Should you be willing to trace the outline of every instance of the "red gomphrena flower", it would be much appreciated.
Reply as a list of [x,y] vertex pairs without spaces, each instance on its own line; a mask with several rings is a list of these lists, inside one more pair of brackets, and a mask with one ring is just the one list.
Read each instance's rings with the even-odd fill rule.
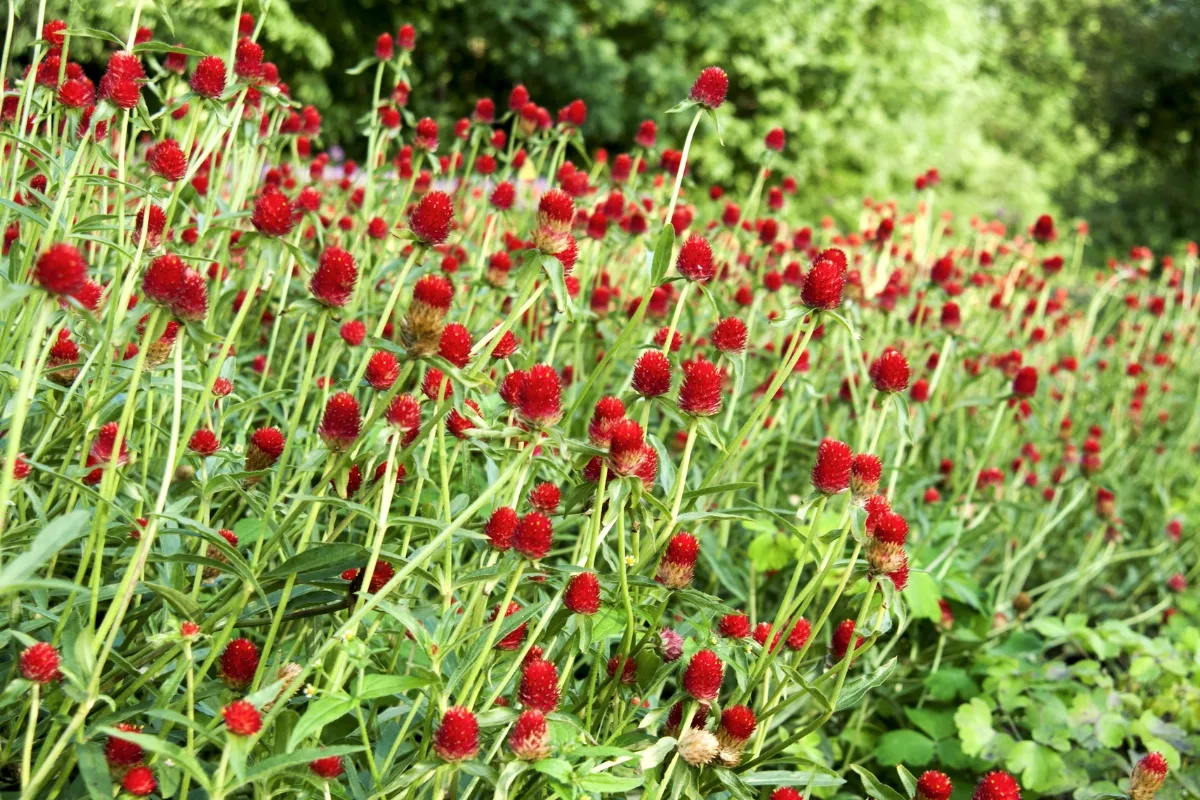
[[549,518],[540,512],[534,511],[521,518],[517,525],[513,540],[513,547],[516,552],[531,560],[537,560],[544,557],[549,551],[552,545],[553,537],[553,526]]
[[600,399],[596,405],[588,427],[589,438],[592,444],[598,447],[605,447],[609,445],[612,427],[625,417],[625,405],[620,399],[614,396],[605,396]]
[[794,650],[799,650],[803,648],[807,642],[811,633],[811,625],[806,618],[799,618],[789,633],[785,643],[788,648]]
[[572,612],[589,616],[596,613],[599,609],[601,600],[600,591],[600,583],[596,574],[591,572],[583,572],[575,575],[569,580],[564,593],[564,604]]
[[804,800],[799,791],[790,787],[780,787],[773,791],[768,800]]
[[224,92],[226,84],[226,67],[224,61],[219,56],[209,55],[200,59],[190,79],[189,84],[192,90],[197,94],[210,99],[217,99]]
[[[519,649],[524,641],[527,629],[527,623],[521,623],[517,628],[502,638],[493,647],[499,650],[511,651]],[[521,606],[515,602],[510,602],[504,613],[504,617],[509,617],[521,610]],[[492,610],[486,622],[494,622],[500,611],[500,606],[498,603]]]
[[543,482],[534,487],[530,492],[528,498],[529,504],[536,510],[550,515],[556,511],[561,499],[561,490],[555,484],[548,482]]
[[499,386],[498,392],[503,401],[511,408],[516,408],[519,403],[520,390],[527,374],[522,370],[514,370],[504,377]]
[[[134,231],[141,241],[143,236],[150,248],[157,248],[161,243],[162,235],[166,225],[166,218],[165,213],[158,205],[150,204],[139,209],[135,217]],[[96,289],[98,293],[101,287],[97,285]]]
[[472,342],[471,334],[466,327],[458,323],[450,323],[444,327],[439,343],[439,355],[460,369],[465,368],[470,361]]
[[102,426],[98,431],[89,451],[85,466],[96,468],[84,478],[84,483],[91,485],[99,483],[103,476],[103,468],[107,466],[125,466],[128,462],[128,440],[123,435],[119,451],[115,453],[119,422],[111,421]]
[[[760,646],[765,647],[772,627],[772,623],[764,621],[757,624],[753,631],[753,638]],[[775,633],[770,649],[773,652],[777,649],[782,637],[782,630]]]
[[683,379],[679,391],[678,406],[681,412],[694,416],[711,416],[717,414],[722,406],[722,391],[723,377],[715,364],[705,360],[696,360],[682,362]]
[[764,141],[767,148],[775,152],[782,152],[785,146],[786,138],[785,131],[779,126],[768,131],[765,137]]
[[619,682],[624,685],[634,685],[637,680],[637,665],[635,660],[631,659],[624,659],[620,656],[613,656],[608,661],[606,665],[606,670],[610,679],[617,675],[618,667],[620,670],[620,675]]
[[632,389],[646,398],[660,396],[667,393],[670,389],[671,381],[671,367],[669,359],[659,350],[646,350],[635,363],[632,380]]
[[727,638],[744,639],[751,637],[751,622],[748,616],[740,612],[736,612],[722,616],[717,625],[719,635]]
[[446,241],[453,223],[453,203],[449,195],[441,191],[432,191],[425,195],[409,213],[409,227],[419,242],[427,246],[435,246]]
[[312,760],[309,764],[309,769],[316,775],[325,780],[334,780],[340,777],[344,772],[344,768],[343,757],[334,755],[323,757]]
[[258,471],[269,468],[280,458],[285,446],[285,438],[283,433],[276,428],[268,427],[256,430],[251,436],[246,452],[246,460],[245,467],[246,471]]
[[84,109],[94,105],[96,96],[95,87],[89,79],[83,78],[66,79],[58,88],[56,99],[60,104],[73,109]]
[[439,402],[449,399],[454,395],[453,387],[448,378],[441,370],[435,367],[430,367],[426,372],[422,384],[422,391],[428,399]]
[[502,551],[510,549],[518,523],[518,517],[514,509],[507,507],[497,507],[484,527],[484,533],[487,537],[492,548]]
[[137,766],[127,772],[122,780],[121,785],[125,792],[135,797],[146,797],[152,794],[158,786],[152,770],[145,766]]
[[683,672],[682,683],[685,690],[695,699],[706,705],[717,699],[724,676],[724,665],[720,658],[711,650],[701,650],[694,655]]
[[234,73],[240,79],[251,82],[263,75],[263,47],[246,36],[242,36],[238,41],[235,51]]
[[390,404],[385,416],[388,423],[404,432],[402,444],[406,446],[412,442],[419,433],[420,423],[420,406],[416,399],[407,393],[396,397]]
[[1039,216],[1030,230],[1030,234],[1033,239],[1040,243],[1048,243],[1056,240],[1057,236],[1053,218],[1047,214]]
[[653,120],[646,120],[641,123],[635,136],[634,141],[638,146],[648,150],[654,148],[656,142],[658,130],[657,125]]
[[508,746],[519,760],[534,762],[547,758],[550,754],[549,737],[545,717],[541,711],[530,709],[518,716],[508,737]]
[[259,732],[262,726],[262,721],[260,712],[253,704],[246,700],[236,700],[222,709],[222,716],[225,722],[227,731],[233,735],[242,736],[251,736]]
[[709,281],[715,276],[715,264],[713,252],[710,244],[705,238],[698,235],[692,235],[687,238],[681,247],[677,258],[676,267],[678,271],[684,278],[694,281]]
[[178,256],[168,253],[154,259],[143,274],[142,293],[151,302],[170,307],[181,294],[185,276],[188,268]]
[[853,497],[857,500],[863,500],[875,494],[881,478],[882,466],[880,459],[873,454],[861,453],[854,456],[851,464],[850,483],[850,489]]
[[801,294],[801,299],[804,305],[815,310],[834,310],[840,305],[846,281],[846,259],[843,251],[831,248],[819,254],[805,280]]
[[59,668],[60,660],[58,652],[49,642],[37,642],[24,650],[21,654],[19,661],[19,669],[22,677],[32,682],[44,685],[56,681],[60,678]]
[[689,93],[689,99],[701,104],[710,109],[717,109],[724,103],[728,88],[728,78],[724,70],[715,66],[710,66],[702,70],[696,79]]
[[365,339],[366,333],[366,326],[364,322],[360,320],[352,320],[343,324],[340,329],[340,336],[346,344],[352,347],[356,347],[362,344]]
[[917,783],[916,800],[949,800],[953,790],[953,785],[949,778],[943,773],[931,770],[924,773],[919,777]]
[[492,206],[498,210],[503,211],[509,210],[515,202],[515,187],[511,182],[503,181],[496,185],[489,197],[489,201]]
[[87,266],[81,254],[74,246],[64,243],[56,243],[40,254],[35,264],[33,275],[35,281],[49,293],[60,296],[70,296],[80,291],[87,282]]
[[425,150],[432,153],[436,151],[438,146],[439,132],[439,128],[437,122],[431,118],[427,117],[420,119],[415,127],[414,136],[414,147],[421,150]]
[[739,355],[745,350],[748,336],[748,330],[744,321],[736,317],[727,317],[719,321],[714,327],[710,335],[711,342],[719,351],[733,355]]
[[[109,735],[106,740],[104,748],[104,754],[107,765],[115,771],[126,770],[136,765],[141,764],[144,758],[144,751],[142,747],[132,741],[117,736]],[[114,726],[121,731],[131,733],[140,733],[143,727],[122,722]]]
[[251,223],[260,234],[271,237],[281,237],[290,233],[299,217],[297,210],[284,193],[273,187],[268,187],[256,199],[251,218]]
[[546,254],[559,254],[568,249],[572,240],[570,233],[575,217],[574,203],[570,195],[560,189],[551,189],[542,196],[539,202],[537,217],[537,226],[533,233],[532,240],[535,247]]
[[382,61],[391,61],[394,56],[394,42],[391,33],[384,32],[379,35],[376,41],[374,53],[376,58]]
[[972,796],[972,800],[1020,800],[1020,786],[1013,776],[1001,770],[994,770],[979,781]]
[[207,314],[208,308],[207,282],[203,276],[192,268],[186,268],[174,299],[170,304],[169,308],[178,319],[185,322],[195,322],[203,320]]
[[352,394],[345,392],[339,392],[330,397],[326,404],[318,432],[322,440],[331,451],[340,452],[350,447],[360,434],[361,420],[359,404]]
[[373,353],[368,362],[365,373],[365,378],[370,386],[380,392],[386,391],[393,386],[399,375],[399,365],[395,356],[387,351],[380,350]]
[[908,526],[906,520],[898,514],[890,511],[876,515],[867,552],[867,559],[874,574],[890,575],[903,569],[905,573],[901,576],[907,581],[907,561],[903,548],[907,538]]
[[528,370],[520,386],[517,409],[523,418],[530,424],[536,427],[548,427],[557,423],[562,417],[561,379],[556,370],[547,364],[536,364]]
[[556,667],[550,662],[537,658],[526,662],[524,666],[518,692],[518,699],[524,707],[546,713],[552,713],[557,709],[560,699],[558,683],[559,678]]
[[812,484],[820,493],[833,495],[849,489],[852,458],[850,447],[845,443],[826,437],[818,447],[816,461],[810,475]]
[[189,449],[196,454],[207,457],[212,455],[219,449],[220,443],[218,438],[212,430],[205,428],[200,428],[195,431],[189,441]]
[[335,308],[344,307],[354,293],[358,277],[358,270],[353,256],[341,247],[329,246],[321,253],[317,267],[310,280],[308,288],[315,299],[324,305]]
[[141,84],[145,81],[146,75],[139,58],[131,53],[124,51],[119,51],[110,56],[105,74],[100,81],[99,88],[101,98],[108,100],[121,109],[130,110],[137,106],[140,96]]
[[668,543],[655,579],[668,588],[677,590],[685,588],[691,583],[699,550],[699,543],[690,533],[681,532],[674,535]]
[[404,24],[399,29],[396,37],[396,41],[399,47],[409,53],[415,49],[415,44],[416,34],[414,26],[410,24]]
[[230,641],[222,653],[218,663],[218,672],[222,680],[230,687],[236,689],[242,689],[250,685],[258,669],[260,660],[258,648],[250,641],[244,638],[240,638]]
[[870,364],[869,375],[877,391],[887,393],[904,391],[908,386],[910,375],[910,369],[906,358],[897,350],[888,348]]
[[[830,645],[833,661],[841,661],[846,655],[855,631],[855,620],[847,619],[841,622],[834,631]],[[864,641],[863,637],[858,637],[854,645],[856,650]]]
[[609,467],[616,475],[623,476],[636,474],[644,458],[645,447],[644,432],[640,424],[635,421],[627,419],[621,419],[612,423],[609,435]]
[[736,705],[723,709],[717,732],[718,739],[723,749],[739,751],[755,732],[757,725],[756,716],[748,706]]
[[1152,800],[1165,781],[1169,766],[1162,754],[1158,752],[1150,752],[1139,761],[1135,766],[1130,779],[1129,795],[1134,800]]
[[1019,398],[1030,398],[1036,393],[1038,378],[1037,370],[1033,367],[1029,366],[1025,366],[1020,369],[1012,381],[1012,393]]

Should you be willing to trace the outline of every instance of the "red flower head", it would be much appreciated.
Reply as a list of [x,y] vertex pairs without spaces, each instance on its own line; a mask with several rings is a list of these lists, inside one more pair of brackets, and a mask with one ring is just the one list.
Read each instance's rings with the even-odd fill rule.
[[[525,638],[528,623],[522,623],[508,635],[503,637],[494,645],[495,649],[509,651],[516,650],[520,648]],[[503,614],[506,618],[521,610],[521,606],[515,602],[510,602]],[[492,610],[487,621],[494,622],[500,611],[500,607],[498,603]]]
[[[115,771],[123,771],[142,763],[144,756],[143,748],[130,740],[111,735],[107,738],[104,748],[104,754],[107,765]],[[116,726],[118,730],[131,733],[141,733],[142,727],[127,723],[118,723]]]
[[657,572],[656,579],[669,589],[684,589],[691,583],[700,546],[694,536],[686,532],[681,532],[674,535],[669,542]]
[[769,800],[803,800],[802,796],[796,789],[789,787],[782,787],[774,790],[770,796]]
[[943,773],[931,770],[922,774],[917,782],[916,800],[948,800],[953,790],[953,786],[949,778]]
[[526,662],[523,668],[518,694],[518,699],[524,707],[546,713],[552,713],[557,709],[560,698],[558,684],[559,677],[555,666],[550,662],[537,658]]
[[972,800],[1020,800],[1020,787],[1014,777],[1001,770],[994,770],[979,781],[972,796]]
[[724,675],[724,665],[720,658],[711,650],[701,650],[694,655],[684,671],[682,678],[683,687],[692,697],[706,705],[715,700],[720,690]]
[[600,583],[595,573],[589,572],[575,574],[567,584],[564,595],[564,603],[568,609],[575,613],[589,616],[596,613],[600,606]]
[[[162,236],[166,223],[165,212],[158,206],[150,203],[148,207],[148,218],[146,205],[139,209],[135,217],[134,231],[140,242],[143,237],[143,230],[145,240],[150,248],[156,248],[161,244]],[[97,291],[101,288],[97,285]]]
[[799,650],[803,648],[807,642],[811,632],[811,625],[807,619],[800,618],[793,627],[786,640],[786,646],[790,649],[795,650]]
[[169,307],[173,305],[182,293],[187,267],[179,257],[170,252],[154,259],[143,275],[142,291],[146,298],[152,302]]
[[667,357],[659,350],[646,350],[634,365],[632,384],[633,390],[646,397],[655,397],[663,395],[670,390],[671,378],[671,365]]
[[553,527],[551,521],[542,513],[534,511],[521,518],[517,525],[513,540],[513,548],[520,554],[532,560],[543,558],[550,550],[553,538]]
[[365,379],[375,390],[381,392],[386,391],[393,386],[399,375],[399,366],[397,360],[393,354],[387,351],[380,350],[373,353],[368,362],[365,374]]
[[243,637],[230,641],[219,658],[218,669],[221,679],[230,687],[236,689],[243,689],[251,684],[259,666],[259,651],[253,643]]
[[785,131],[779,126],[768,131],[765,137],[765,144],[768,149],[777,152],[782,152],[785,146],[786,138]]
[[515,200],[515,187],[511,182],[503,181],[496,185],[489,198],[490,204],[498,210],[505,211],[511,208]]
[[60,678],[59,668],[60,658],[56,649],[50,644],[46,642],[37,642],[24,650],[21,654],[19,661],[19,667],[22,678],[43,685],[56,681]]
[[309,283],[309,290],[317,301],[327,306],[338,308],[344,307],[354,293],[358,277],[358,271],[353,256],[341,247],[329,246],[321,253],[317,267],[313,274]]
[[518,523],[516,511],[509,507],[500,507],[495,509],[484,528],[484,533],[488,537],[490,545],[497,550],[504,551],[511,548],[513,539]]
[[406,446],[412,442],[419,433],[420,423],[420,407],[415,398],[407,394],[396,397],[391,403],[385,416],[388,423],[404,432],[402,444]]
[[1036,393],[1038,378],[1037,370],[1033,367],[1029,366],[1025,366],[1018,371],[1012,382],[1012,393],[1019,398],[1030,398]]
[[226,83],[226,67],[224,62],[219,56],[212,55],[204,57],[198,62],[189,82],[193,91],[201,96],[212,99],[218,98],[224,92]]
[[414,26],[410,24],[404,24],[399,28],[396,39],[398,45],[404,50],[410,52],[415,49],[415,41],[416,35]]
[[259,732],[262,726],[261,714],[255,706],[246,700],[235,700],[222,710],[222,714],[228,733],[239,736],[251,736]]
[[748,330],[744,321],[736,317],[727,317],[719,321],[714,327],[710,336],[712,343],[719,351],[734,355],[742,353],[745,349],[748,336]]
[[689,99],[701,104],[710,109],[717,109],[724,103],[728,87],[728,78],[723,69],[714,66],[704,68],[696,79],[689,93]]
[[815,310],[834,310],[840,305],[846,280],[846,258],[842,251],[832,248],[822,252],[815,261],[805,280],[801,295],[801,299],[804,305]]
[[272,467],[282,454],[285,444],[285,436],[276,428],[269,427],[256,430],[252,435],[246,451],[246,460],[245,467],[246,471],[258,471]]
[[108,100],[121,109],[130,110],[134,108],[140,99],[140,88],[146,77],[145,72],[138,57],[126,51],[113,53],[108,62],[106,72],[99,83],[100,97]]
[[326,780],[335,780],[343,774],[344,770],[343,760],[341,756],[328,756],[315,759],[309,763],[309,767],[312,772],[319,777]]
[[727,765],[735,767],[740,760],[741,751],[755,731],[757,724],[754,712],[746,706],[739,706],[726,707],[722,712],[716,734],[720,749],[718,756]]
[[718,621],[718,631],[721,636],[736,639],[745,639],[751,636],[751,623],[749,617],[742,613],[738,612],[725,615]]
[[697,281],[710,281],[715,274],[715,265],[713,253],[709,243],[704,237],[693,235],[687,238],[681,247],[677,259],[676,266],[679,273],[688,280]]
[[[834,661],[841,661],[846,655],[854,635],[856,625],[854,620],[846,619],[841,622],[833,633],[831,643],[831,653]],[[854,645],[856,650],[864,641],[863,637],[858,637]]]
[[414,147],[421,150],[425,150],[429,152],[435,152],[438,146],[439,128],[437,122],[431,118],[426,117],[419,120],[415,128],[414,143]]
[[1160,752],[1150,752],[1137,763],[1131,775],[1129,793],[1132,800],[1152,800],[1163,784],[1168,771],[1168,764]]
[[79,78],[70,78],[66,80],[58,87],[57,98],[58,102],[67,107],[74,109],[81,109],[93,106],[95,101],[95,88],[91,81],[85,77]]
[[717,367],[711,362],[700,359],[682,362],[683,379],[679,391],[678,407],[683,413],[695,416],[711,416],[717,414],[722,406],[722,388],[723,378]]
[[434,750],[443,760],[455,762],[473,758],[479,752],[479,728],[475,715],[466,707],[451,707],[446,710],[434,738]]
[[518,84],[510,91],[509,104],[509,109],[515,111],[521,110],[526,104],[530,102],[530,95],[524,84]]
[[340,392],[328,398],[318,431],[323,441],[330,450],[340,452],[350,447],[360,434],[361,422],[359,404],[352,394]]
[[830,495],[839,493],[849,488],[852,457],[851,450],[847,444],[830,438],[824,438],[818,448],[816,461],[811,472],[811,480],[815,488],[821,493]]
[[867,550],[868,561],[874,573],[890,575],[907,567],[907,561],[903,549],[907,537],[908,527],[906,520],[898,514],[888,511],[876,516],[873,523],[872,537]]
[[453,396],[453,387],[446,375],[439,369],[431,366],[426,372],[422,384],[422,391],[427,398],[436,402],[441,402]]
[[1046,243],[1054,241],[1057,237],[1053,218],[1049,214],[1044,214],[1038,217],[1030,231],[1032,238],[1039,243]]
[[851,493],[856,500],[864,500],[876,492],[881,478],[882,466],[879,458],[873,454],[861,453],[854,456],[851,464],[850,485]]
[[869,373],[876,390],[886,393],[903,392],[908,386],[910,375],[910,370],[906,358],[897,350],[888,347],[870,366]]
[[458,323],[452,323],[445,326],[442,332],[439,344],[439,355],[458,368],[465,368],[469,362],[472,343],[472,338],[466,327]]
[[96,467],[84,479],[84,483],[91,485],[99,483],[103,476],[103,467],[108,466],[123,466],[128,463],[128,441],[123,435],[119,451],[115,453],[119,422],[111,421],[99,429],[91,446],[85,463],[86,467]]
[[562,417],[561,379],[554,368],[545,364],[538,364],[530,368],[521,384],[517,407],[520,414],[527,422],[536,427],[548,427],[557,423]]
[[145,766],[138,766],[130,770],[124,777],[122,781],[122,787],[126,792],[135,797],[146,797],[153,793],[158,786],[152,770]]
[[588,429],[589,437],[593,445],[600,447],[608,446],[611,438],[611,431],[615,424],[624,418],[625,410],[625,405],[619,398],[612,396],[604,396],[597,402]]
[[637,133],[634,138],[634,142],[639,146],[645,149],[652,149],[655,145],[658,131],[656,123],[652,120],[645,120],[640,125]]
[[569,247],[571,227],[575,217],[575,209],[573,199],[565,192],[558,189],[551,189],[542,196],[539,202],[537,217],[537,227],[533,233],[533,244],[544,253],[555,254],[561,253]]
[[418,241],[427,246],[433,246],[446,242],[453,222],[453,202],[444,191],[432,191],[425,195],[409,213],[409,226]]
[[249,81],[259,78],[263,72],[263,47],[244,35],[239,40],[236,46],[234,72],[238,78]]
[[639,423],[626,419],[622,419],[612,424],[609,440],[610,447],[609,466],[615,474],[623,476],[636,474],[643,461],[645,448],[644,433]]
[[189,448],[192,452],[205,457],[213,455],[219,449],[220,443],[215,433],[209,429],[205,428],[200,428],[195,431],[189,441]]
[[532,709],[524,712],[516,719],[508,738],[508,745],[518,759],[526,761],[538,761],[548,757],[550,753],[549,739],[545,717],[541,711]]
[[394,56],[394,42],[391,33],[384,32],[378,36],[375,46],[375,57],[382,61],[391,61]]
[[528,498],[529,503],[534,509],[547,514],[553,513],[557,508],[561,499],[561,490],[555,484],[548,482],[543,482],[534,487],[530,492]]
[[166,139],[151,147],[147,154],[147,163],[153,173],[169,181],[178,181],[185,177],[188,166],[188,157],[182,150],[177,141],[173,139]]
[[49,293],[61,296],[69,296],[81,291],[87,280],[87,266],[80,252],[74,246],[64,243],[59,243],[51,246],[38,257],[33,274],[34,280]]
[[267,187],[256,200],[251,219],[252,224],[261,235],[272,237],[281,237],[290,233],[299,217],[298,212],[286,195],[272,187]]

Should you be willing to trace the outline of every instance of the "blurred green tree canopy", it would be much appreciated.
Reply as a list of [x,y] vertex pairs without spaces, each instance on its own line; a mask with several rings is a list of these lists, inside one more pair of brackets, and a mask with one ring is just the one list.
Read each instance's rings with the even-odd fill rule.
[[[829,213],[850,221],[865,195],[880,198],[911,193],[913,176],[935,165],[944,177],[937,204],[965,213],[991,214],[1019,226],[1045,210],[1089,221],[1102,247],[1123,249],[1136,242],[1158,250],[1199,235],[1200,143],[1200,2],[1187,0],[772,0],[275,0],[271,0],[261,41],[298,98],[323,109],[327,141],[356,154],[355,122],[371,104],[370,76],[345,73],[371,51],[377,34],[411,22],[418,31],[411,110],[449,125],[485,95],[503,109],[511,86],[520,81],[552,112],[578,96],[588,103],[587,146],[625,149],[641,119],[652,118],[660,124],[660,146],[680,146],[687,120],[661,113],[684,96],[700,67],[718,63],[731,75],[723,147],[709,130],[696,146],[696,174],[734,189],[750,182],[766,130],[779,125],[789,140],[779,169],[798,178],[802,191],[791,201],[814,218]],[[228,52],[235,0],[158,1],[167,4],[175,35],[148,1],[142,15],[159,38],[214,52]],[[133,0],[112,5],[51,0],[47,15],[65,17],[75,26],[128,30]],[[246,2],[244,10],[264,14],[257,2]]]

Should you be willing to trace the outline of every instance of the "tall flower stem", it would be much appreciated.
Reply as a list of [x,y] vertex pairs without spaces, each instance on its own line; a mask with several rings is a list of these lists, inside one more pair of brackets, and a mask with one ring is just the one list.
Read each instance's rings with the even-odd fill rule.
[[679,166],[677,172],[670,202],[664,220],[664,224],[671,224],[681,189],[683,179],[686,169],[691,144],[698,125],[705,111],[704,107],[699,107],[694,116],[685,139]]

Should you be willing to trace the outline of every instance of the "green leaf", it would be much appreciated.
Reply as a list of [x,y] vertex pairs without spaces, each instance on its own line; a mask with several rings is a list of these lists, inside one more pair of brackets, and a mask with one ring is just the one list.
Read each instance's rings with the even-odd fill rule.
[[288,745],[288,752],[294,751],[297,744],[305,740],[309,735],[319,733],[324,726],[336,720],[353,710],[357,702],[354,698],[341,694],[331,694],[320,698],[309,706],[292,732]]
[[494,795],[495,800],[506,800],[509,792],[512,786],[519,776],[529,769],[531,765],[527,762],[522,760],[514,760],[505,765],[498,778]]
[[203,613],[198,604],[189,596],[173,588],[158,584],[147,582],[143,582],[144,586],[160,596],[180,615],[185,619],[194,621],[202,618]]
[[303,574],[317,572],[328,572],[341,570],[351,566],[363,566],[369,553],[359,545],[335,542],[316,545],[288,559],[282,564],[264,574],[264,578],[279,578],[294,574]]
[[315,759],[328,757],[349,755],[363,750],[362,746],[341,745],[328,747],[303,749],[274,756],[256,764],[245,773],[245,781],[252,783],[262,780],[275,773],[293,766],[306,765]]
[[949,711],[938,711],[922,708],[909,707],[904,710],[906,715],[911,722],[933,739],[943,739],[955,735],[956,725],[953,714]]
[[579,786],[586,791],[597,792],[601,794],[623,792],[627,792],[642,785],[643,776],[635,776],[623,777],[601,772],[584,776],[579,779]]
[[393,675],[372,674],[365,677],[355,696],[358,700],[363,701],[388,696],[400,695],[409,690],[429,685],[432,681],[431,677],[408,675],[403,676]]
[[72,540],[83,535],[91,518],[91,510],[78,509],[67,514],[55,518],[40,531],[25,551],[19,554],[0,571],[0,594],[7,593],[13,585],[30,579],[41,566]]
[[913,571],[910,575],[909,583],[903,594],[904,600],[908,607],[912,617],[939,622],[941,618],[941,609],[938,602],[942,597],[940,588],[934,576],[927,572]]
[[207,792],[211,788],[207,772],[194,758],[181,748],[175,745],[148,734],[121,731],[113,727],[101,726],[95,734],[115,736],[134,743],[140,746],[145,750],[172,760],[183,769]]
[[907,800],[895,790],[885,785],[871,772],[857,765],[852,765],[852,769],[860,776],[866,794],[875,800]]
[[102,748],[98,742],[90,742],[74,748],[80,773],[90,797],[99,800],[110,800],[113,796],[113,785]]
[[840,711],[857,705],[869,690],[887,681],[895,670],[897,665],[897,660],[894,656],[871,673],[847,682],[837,700],[835,711]]
[[992,723],[992,713],[987,704],[981,699],[977,697],[960,706],[955,715],[955,720],[964,753],[971,756],[978,756],[996,735]]
[[931,698],[941,701],[948,701],[959,697],[965,699],[972,697],[978,693],[978,688],[975,682],[965,670],[953,667],[944,667],[937,672],[927,677],[925,683],[930,693]]
[[932,761],[934,753],[934,742],[923,734],[910,730],[894,730],[886,733],[877,740],[875,751],[876,760],[881,764],[887,766],[894,766],[907,762],[919,767],[925,766]]
[[1023,741],[1015,744],[1008,753],[1006,765],[1010,771],[1021,774],[1021,784],[1023,788],[1040,793],[1051,793],[1071,785],[1071,779],[1067,772],[1067,768],[1060,755],[1049,748],[1037,744],[1031,741]]
[[537,771],[547,775],[552,778],[562,783],[570,783],[572,775],[572,769],[570,763],[563,759],[559,758],[547,758],[533,763],[533,768]]
[[669,223],[664,225],[655,245],[651,267],[651,278],[650,287],[658,287],[664,280],[670,265],[675,239],[675,233],[673,225]]
[[906,767],[902,765],[897,765],[897,773],[901,781],[905,788],[905,794],[910,797],[916,796],[917,783],[917,779]]
[[835,787],[844,784],[845,780],[838,775],[824,768],[814,765],[809,772],[794,772],[775,770],[757,771],[752,774],[743,776],[747,784],[752,786],[793,787],[799,786],[816,788],[825,787]]
[[639,770],[644,771],[657,767],[677,745],[677,739],[673,737],[663,737],[640,753]]

